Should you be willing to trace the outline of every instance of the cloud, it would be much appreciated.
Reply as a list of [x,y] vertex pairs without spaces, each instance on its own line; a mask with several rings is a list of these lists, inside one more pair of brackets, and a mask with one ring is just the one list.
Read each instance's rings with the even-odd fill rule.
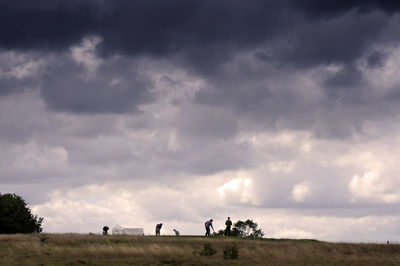
[[323,216],[313,215],[303,215],[293,211],[289,213],[280,211],[271,211],[270,214],[264,217],[263,221],[269,221],[260,225],[261,228],[265,228],[265,235],[277,238],[292,238],[299,239],[303,238],[322,239],[330,241],[373,242],[382,242],[386,243],[386,241],[395,242],[399,241],[396,231],[395,225],[399,218],[398,216],[377,216],[367,215],[362,217],[356,218],[348,216],[346,217],[337,217],[322,215]]
[[218,187],[218,195],[222,198],[226,199],[229,203],[233,203],[236,201],[238,201],[242,203],[252,203],[252,183],[251,179],[247,178],[235,178],[231,180],[222,185],[223,186]]
[[0,88],[0,97],[10,95],[8,94],[20,93],[26,90],[31,90],[39,87],[40,78],[43,74],[45,72],[46,64],[45,60],[39,59],[34,55],[17,53],[12,51],[0,51],[0,79],[1,83]]
[[293,188],[292,192],[292,196],[295,201],[300,202],[304,201],[310,194],[312,192],[311,187],[308,183],[304,182],[302,183],[296,184]]
[[374,0],[362,1],[358,0],[344,1],[337,1],[331,0],[327,1],[323,4],[316,0],[302,0],[298,1],[291,1],[291,4],[307,13],[311,18],[331,17],[339,15],[350,10],[357,10],[357,12],[362,13],[368,12],[372,10],[379,9],[389,13],[396,12],[400,6],[397,1],[378,1]]
[[[273,1],[253,1],[252,6],[240,1],[184,1],[171,1],[167,3],[157,0],[146,1],[142,3],[121,0],[110,3],[106,1],[54,1],[44,1],[34,4],[28,1],[11,2],[3,0],[0,4],[4,37],[0,43],[3,48],[34,49],[66,50],[88,36],[102,36],[101,52],[105,55],[117,53],[134,55],[145,54],[161,56],[183,51],[187,61],[201,69],[206,70],[206,66],[212,67],[214,62],[223,62],[231,56],[230,51],[250,47],[256,47],[266,42],[274,41],[299,30],[310,21],[320,21],[326,25],[332,23],[338,25],[333,28],[318,25],[313,31],[306,30],[294,47],[287,54],[298,58],[319,55],[325,58],[335,60],[335,57],[354,57],[359,55],[363,43],[373,40],[382,25],[382,20],[373,20],[364,25],[362,21],[375,11],[393,13],[399,9],[398,4],[376,1],[351,1],[345,4],[329,1],[324,7],[313,1],[286,1],[277,3]],[[360,10],[364,12],[353,12],[349,19],[359,18],[352,23],[343,19],[343,15],[353,10]],[[342,36],[350,39],[341,38],[353,49],[342,49],[337,43]],[[312,35],[314,49],[307,50],[310,35],[314,32],[319,34]],[[296,53],[296,48],[303,48],[303,53]],[[347,27],[340,27],[341,23],[347,23]],[[332,20],[324,20],[324,16]],[[324,48],[330,48],[330,52]]]
[[[101,38],[95,37],[91,38],[85,38],[79,46],[75,46],[71,48],[71,56],[76,63],[82,65],[87,72],[87,78],[89,78],[93,75],[95,75],[95,73],[100,66],[102,60],[96,56],[95,51],[96,46],[101,42]],[[116,85],[119,83],[113,80],[111,85]]]
[[[138,110],[138,105],[143,103],[149,100],[151,96],[148,92],[148,88],[150,84],[148,79],[137,72],[135,64],[125,59],[116,58],[112,58],[107,62],[100,64],[100,59],[96,59],[90,52],[86,51],[84,56],[79,56],[78,62],[75,48],[72,48],[72,55],[66,55],[60,63],[50,67],[43,79],[41,94],[48,107],[56,110],[81,113],[110,113],[133,112]],[[82,75],[82,70],[86,73]]]
[[378,51],[373,52],[367,59],[367,66],[371,68],[376,68],[383,67],[387,58],[386,52],[377,50]]
[[177,229],[184,234],[203,234],[205,219],[215,218],[217,228],[223,228],[226,217],[256,220],[266,232],[266,236],[328,239],[333,240],[384,240],[398,236],[397,223],[399,140],[399,84],[398,3],[390,1],[326,1],[322,4],[315,1],[254,1],[250,4],[240,1],[86,1],[0,1],[0,150],[0,193],[14,192],[23,196],[46,221],[45,229],[54,232],[84,232],[100,230],[105,225],[144,226],[146,234],[152,234],[156,223],[165,222],[165,233]]
[[353,196],[353,201],[363,200],[375,202],[394,203],[399,202],[400,196],[395,186],[394,188],[392,183],[391,185],[391,180],[389,179],[382,178],[379,173],[370,171],[365,173],[361,176],[355,175],[349,184],[349,189]]
[[299,239],[315,239],[316,237],[316,235],[311,232],[303,231],[304,230],[290,229],[282,229],[284,230],[275,233],[272,237],[277,238]]

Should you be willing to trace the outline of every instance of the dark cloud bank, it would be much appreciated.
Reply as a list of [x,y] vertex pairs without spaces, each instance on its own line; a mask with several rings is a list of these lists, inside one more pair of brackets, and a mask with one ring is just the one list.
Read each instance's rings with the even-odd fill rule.
[[[60,1],[4,1],[0,2],[0,47],[6,51],[57,54],[67,51],[87,37],[99,37],[101,41],[96,49],[97,56],[106,59],[114,55],[122,55],[133,60],[144,57],[152,59],[166,59],[196,75],[206,79],[208,85],[200,90],[195,99],[195,103],[225,107],[237,115],[263,122],[272,127],[283,116],[292,127],[313,127],[314,121],[320,119],[316,113],[327,112],[332,109],[343,108],[351,113],[345,124],[357,124],[361,116],[371,117],[377,108],[358,108],[356,113],[350,110],[353,106],[365,106],[372,103],[382,105],[393,102],[393,97],[372,94],[370,85],[365,83],[363,74],[355,63],[365,57],[369,69],[382,67],[389,56],[383,47],[393,46],[398,42],[397,15],[400,5],[397,1],[316,1],[312,0],[290,1],[211,1],[159,1],[94,1],[82,0]],[[153,85],[150,80],[145,80],[128,64],[101,66],[98,79],[82,80],[80,67],[66,60],[63,64],[47,70],[46,75],[35,80],[3,80],[0,90],[0,95],[7,95],[21,90],[25,83],[41,85],[41,94],[48,107],[55,110],[82,113],[120,113],[137,111],[137,106],[153,100],[148,91]],[[272,79],[278,75],[284,80],[285,76],[332,64],[340,66],[340,70],[319,79],[324,96],[317,102],[311,105],[305,100],[309,97],[296,88],[280,87]],[[242,53],[250,53],[259,67],[252,69],[233,60]],[[127,79],[127,83],[110,86],[110,80],[117,74]],[[347,135],[350,129],[346,126],[333,135]],[[318,130],[319,125],[314,129],[323,137],[331,130]],[[238,69],[226,71],[228,64],[234,64]],[[385,113],[398,110],[388,107]],[[389,95],[398,95],[395,90]],[[335,124],[335,119],[327,124]]]
[[[67,48],[78,42],[87,35],[99,35],[104,38],[103,47],[103,53],[109,53],[118,52],[132,54],[147,53],[157,55],[162,55],[192,46],[201,47],[223,43],[238,47],[258,44],[283,34],[288,31],[293,30],[298,22],[303,22],[329,19],[354,10],[356,17],[379,10],[391,15],[400,8],[400,4],[396,1],[326,1],[322,2],[309,0],[299,1],[261,1],[257,0],[250,3],[243,1],[183,1],[179,0],[163,1],[158,0],[142,1],[93,1],[83,0],[61,1],[2,1],[0,3],[1,11],[1,30],[2,36],[0,45],[6,49],[60,49]],[[344,33],[348,30],[341,28]]]

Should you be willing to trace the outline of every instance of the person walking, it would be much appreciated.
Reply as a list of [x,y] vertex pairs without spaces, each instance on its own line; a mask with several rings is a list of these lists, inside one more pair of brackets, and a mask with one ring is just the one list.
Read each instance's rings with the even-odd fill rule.
[[160,235],[160,231],[162,227],[163,224],[161,223],[159,224],[157,224],[156,227],[155,232],[156,230],[156,236],[159,236]]
[[226,227],[224,234],[226,236],[230,236],[231,228],[232,224],[232,220],[231,222],[230,217],[228,217],[225,223]]
[[210,226],[212,229],[214,233],[215,231],[212,224],[213,220],[214,219],[210,219],[210,220],[205,222],[205,226],[206,232],[205,236],[210,236]]

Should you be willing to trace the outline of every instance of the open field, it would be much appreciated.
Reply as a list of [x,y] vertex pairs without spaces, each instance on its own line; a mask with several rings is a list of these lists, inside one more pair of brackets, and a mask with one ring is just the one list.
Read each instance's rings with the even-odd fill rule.
[[[0,265],[78,265],[82,264],[97,265],[186,265],[308,265],[400,265],[400,245],[388,244],[367,244],[333,243],[310,240],[283,240],[269,239],[257,240],[221,237],[177,237],[163,236],[159,237],[149,236],[111,236],[68,234],[47,234],[48,239],[44,240],[42,235],[0,235]],[[239,257],[233,260],[223,258],[223,251],[226,246],[234,243],[237,245]],[[199,253],[207,242],[211,243],[218,253],[211,256],[201,256]]]

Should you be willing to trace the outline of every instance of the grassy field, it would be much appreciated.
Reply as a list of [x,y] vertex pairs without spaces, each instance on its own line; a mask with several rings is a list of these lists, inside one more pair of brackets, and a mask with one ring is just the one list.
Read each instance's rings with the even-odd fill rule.
[[[288,240],[266,239],[258,240],[218,237],[175,237],[163,236],[159,237],[149,236],[110,236],[71,234],[47,234],[47,240],[41,235],[0,235],[0,265],[79,265],[83,264],[94,265],[227,265],[378,265],[400,265],[400,245],[388,244],[367,244],[333,243],[310,240]],[[232,244],[236,244],[239,255],[237,259],[224,259],[223,250]],[[217,252],[211,256],[204,256],[200,255],[205,243],[210,243]]]

